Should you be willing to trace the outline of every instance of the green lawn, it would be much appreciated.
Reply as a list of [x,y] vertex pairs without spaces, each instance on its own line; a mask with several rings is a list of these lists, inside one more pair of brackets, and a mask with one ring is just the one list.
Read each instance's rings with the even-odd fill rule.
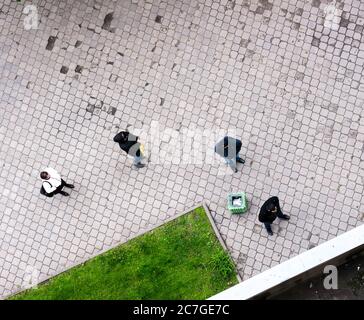
[[14,296],[11,299],[109,299],[205,299],[237,283],[234,266],[228,254],[225,253],[215,235],[203,208],[199,208],[146,234],[142,235],[58,276],[39,286]]

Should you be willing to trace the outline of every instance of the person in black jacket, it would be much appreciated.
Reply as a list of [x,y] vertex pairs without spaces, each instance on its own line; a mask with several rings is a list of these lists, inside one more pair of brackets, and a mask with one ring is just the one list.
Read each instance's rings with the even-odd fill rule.
[[273,235],[271,225],[273,222],[277,217],[284,220],[289,220],[290,218],[289,216],[282,213],[280,206],[278,197],[274,196],[267,200],[263,205],[260,211],[258,219],[264,224],[267,231],[269,235]]
[[216,143],[215,148],[215,152],[224,158],[225,161],[235,173],[237,170],[236,163],[238,162],[244,164],[245,162],[239,155],[242,146],[242,142],[238,139],[233,138],[228,136],[226,136],[218,142]]
[[122,131],[115,136],[114,139],[115,142],[119,143],[120,148],[124,151],[129,155],[133,157],[134,157],[134,165],[135,167],[140,168],[144,167],[145,165],[141,163],[142,157],[142,155],[140,149],[140,144],[138,141],[139,137],[136,136],[132,134],[127,131]]

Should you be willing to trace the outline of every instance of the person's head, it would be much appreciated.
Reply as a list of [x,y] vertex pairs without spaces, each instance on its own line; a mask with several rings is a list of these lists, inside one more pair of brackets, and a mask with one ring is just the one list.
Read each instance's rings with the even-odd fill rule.
[[41,179],[46,180],[50,179],[50,175],[45,171],[41,172],[40,175]]
[[120,133],[121,139],[121,140],[119,141],[124,142],[128,141],[129,132],[128,131],[124,131]]
[[267,206],[267,210],[272,213],[277,213],[278,209],[273,203],[269,203]]

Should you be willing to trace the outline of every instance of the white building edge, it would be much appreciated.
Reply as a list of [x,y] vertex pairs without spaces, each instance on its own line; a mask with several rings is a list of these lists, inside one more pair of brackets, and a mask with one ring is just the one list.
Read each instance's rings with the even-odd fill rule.
[[364,249],[364,225],[361,225],[330,240],[321,244],[316,247],[296,256],[257,275],[211,297],[207,300],[241,300],[252,299],[260,295],[268,296],[283,289],[279,288],[292,286],[298,282],[308,278],[318,272],[322,272],[324,265],[339,265],[349,256]]

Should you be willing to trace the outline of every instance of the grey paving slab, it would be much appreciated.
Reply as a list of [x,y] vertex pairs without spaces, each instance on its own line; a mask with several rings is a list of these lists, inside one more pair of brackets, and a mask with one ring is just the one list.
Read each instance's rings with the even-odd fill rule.
[[[332,4],[324,0],[235,0],[190,0],[144,1],[128,0],[32,1],[33,8],[11,0],[2,0],[0,7],[0,295],[4,297],[26,286],[30,279],[50,276],[106,248],[128,239],[203,200],[207,203],[218,228],[238,267],[241,278],[245,279],[361,224],[364,218],[364,168],[363,161],[364,139],[363,112],[364,90],[363,74],[364,60],[364,3],[359,0],[342,0]],[[204,140],[199,138],[203,130],[210,132],[232,132],[243,140],[242,155],[247,161],[234,176],[218,159],[206,161],[212,148],[202,149]],[[138,131],[146,145],[147,167],[138,171],[112,140],[115,133],[127,127]],[[43,198],[40,194],[39,171],[51,165],[76,186],[70,197]],[[273,224],[274,237],[269,238],[257,219],[259,208],[270,195],[279,195],[285,213],[292,215],[290,221]],[[232,216],[226,209],[227,192],[247,191],[250,208],[246,215]],[[161,151],[156,153],[148,143],[155,122],[161,127]],[[187,144],[189,137],[195,146],[201,143],[201,149],[185,148],[180,152],[177,146],[180,135]],[[39,19],[30,20],[35,8]],[[169,162],[159,161],[163,155]]]

